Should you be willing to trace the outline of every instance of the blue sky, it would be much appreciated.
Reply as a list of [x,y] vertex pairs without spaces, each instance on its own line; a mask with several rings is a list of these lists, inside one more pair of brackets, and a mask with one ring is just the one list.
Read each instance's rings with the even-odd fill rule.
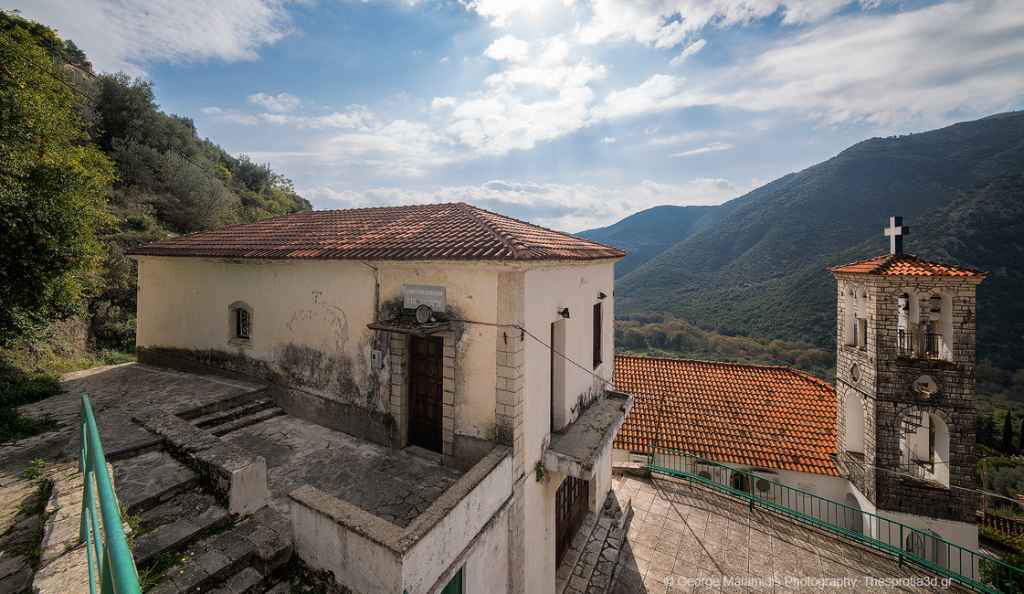
[[121,71],[153,80],[162,110],[193,118],[199,132],[234,154],[245,154],[293,180],[297,190],[319,209],[461,201],[569,232],[605,225],[654,205],[719,204],[783,175],[813,165],[868,137],[919,132],[1024,106],[1024,9],[1019,1],[889,2],[882,0],[469,0],[440,2],[425,0],[7,0],[4,4],[76,41],[100,71]]

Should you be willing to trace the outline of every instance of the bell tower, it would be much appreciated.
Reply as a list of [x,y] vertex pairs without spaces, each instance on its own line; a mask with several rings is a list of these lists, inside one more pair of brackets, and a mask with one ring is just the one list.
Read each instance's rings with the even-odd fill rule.
[[902,239],[910,230],[895,216],[885,234],[891,238],[891,254],[830,269],[838,281],[837,358],[837,462],[842,472],[881,514],[915,526],[917,516],[973,524],[975,520],[975,484],[975,290],[988,273],[968,268],[926,261],[902,252]]

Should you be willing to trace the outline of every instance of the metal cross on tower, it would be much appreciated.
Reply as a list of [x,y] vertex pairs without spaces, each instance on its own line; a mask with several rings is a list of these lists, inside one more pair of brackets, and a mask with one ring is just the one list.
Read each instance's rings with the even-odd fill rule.
[[899,254],[903,253],[903,236],[910,234],[909,227],[902,225],[902,217],[890,217],[890,227],[884,230],[885,235],[890,237],[892,254]]

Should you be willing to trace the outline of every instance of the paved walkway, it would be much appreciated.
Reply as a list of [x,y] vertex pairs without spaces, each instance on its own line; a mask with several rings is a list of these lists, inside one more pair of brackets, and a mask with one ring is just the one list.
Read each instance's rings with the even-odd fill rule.
[[0,484],[5,476],[17,476],[29,461],[38,458],[51,462],[63,449],[63,456],[73,460],[77,454],[79,414],[82,394],[88,394],[97,422],[105,452],[117,451],[139,441],[152,441],[155,437],[130,421],[133,414],[154,408],[162,408],[174,413],[232,398],[260,389],[260,385],[214,376],[196,375],[134,363],[96,368],[65,374],[61,383],[65,393],[17,409],[29,418],[41,418],[47,415],[65,426],[59,430],[12,443],[0,444]]
[[289,513],[288,493],[304,484],[308,484],[401,527],[405,527],[462,476],[462,472],[430,462],[404,452],[392,450],[285,414],[229,433],[221,438],[265,458],[267,465],[267,480],[272,499],[271,507],[286,517]]
[[[642,479],[626,476],[614,483],[617,494],[631,498],[634,511],[613,589],[614,594],[648,593],[652,594],[702,592],[817,592],[841,594],[868,592],[892,594],[903,592],[934,592],[943,590],[941,580],[913,566],[898,567],[896,561],[884,555],[760,510],[753,512],[737,500],[669,478]],[[918,586],[882,581],[909,579],[927,580]],[[953,585],[949,591],[962,591]]]
[[262,387],[258,385],[218,377],[194,375],[132,363],[102,367],[66,374],[61,384],[66,393],[18,408],[21,413],[32,418],[41,418],[47,415],[65,425],[58,430],[18,441],[0,444],[0,594],[21,592],[33,578],[26,554],[17,553],[36,531],[40,521],[40,515],[25,513],[36,499],[37,487],[35,482],[19,477],[32,460],[41,459],[49,464],[43,472],[48,475],[60,475],[61,465],[53,466],[56,460],[73,466],[78,454],[78,426],[82,394],[88,394],[94,411],[105,452],[129,448],[136,443],[155,442],[156,438],[130,421],[130,416],[140,411],[158,407],[177,412],[227,399],[232,399]]

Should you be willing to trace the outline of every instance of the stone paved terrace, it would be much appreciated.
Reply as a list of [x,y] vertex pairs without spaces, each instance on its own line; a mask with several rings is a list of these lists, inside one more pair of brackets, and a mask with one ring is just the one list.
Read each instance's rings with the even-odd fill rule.
[[228,433],[222,438],[266,459],[267,465],[267,480],[272,500],[270,506],[283,515],[289,515],[288,493],[301,486],[307,484],[404,528],[462,476],[461,472],[401,451],[392,450],[291,416],[285,415]]
[[82,394],[88,394],[94,411],[105,452],[115,451],[139,442],[153,441],[155,437],[130,421],[132,414],[159,407],[175,413],[239,397],[263,387],[259,385],[215,376],[202,376],[133,363],[101,367],[65,374],[61,385],[66,393],[18,408],[21,413],[31,418],[41,418],[47,414],[65,426],[60,430],[0,446],[0,477],[8,474],[16,476],[28,461],[37,458],[51,461],[62,448],[65,456],[73,459],[77,454],[79,414]]
[[[614,481],[616,494],[631,498],[634,511],[617,569],[617,577],[612,590],[613,594],[716,592],[754,592],[758,593],[815,592],[838,594],[924,592],[944,591],[941,584],[916,586],[866,583],[868,577],[880,580],[914,578],[935,579],[933,575],[906,563],[902,568],[890,557],[762,510],[752,512],[739,501],[675,479],[658,477],[647,479],[626,476]],[[779,586],[729,585],[724,582],[726,577],[736,579],[768,579],[777,581]],[[822,585],[800,580],[822,578],[835,580]],[[946,590],[952,592],[966,591],[954,585]],[[842,585],[843,578],[856,581]]]

